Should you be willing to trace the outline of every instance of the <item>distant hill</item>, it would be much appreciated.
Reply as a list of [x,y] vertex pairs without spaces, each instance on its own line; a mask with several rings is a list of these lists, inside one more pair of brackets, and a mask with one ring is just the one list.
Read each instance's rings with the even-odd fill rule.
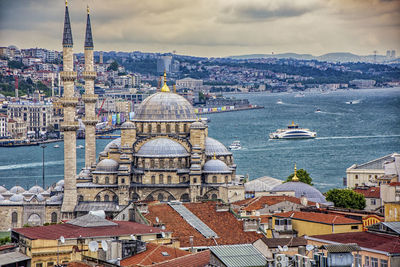
[[[337,52],[335,53],[329,53],[319,56],[314,56],[310,54],[285,53],[279,54],[253,54],[245,55],[231,56],[228,58],[237,59],[246,59],[267,58],[276,58],[278,59],[289,58],[301,60],[313,60],[333,62],[374,62],[374,55],[360,56],[355,54],[343,52]],[[383,62],[386,58],[385,56],[377,55],[375,60],[378,62]]]

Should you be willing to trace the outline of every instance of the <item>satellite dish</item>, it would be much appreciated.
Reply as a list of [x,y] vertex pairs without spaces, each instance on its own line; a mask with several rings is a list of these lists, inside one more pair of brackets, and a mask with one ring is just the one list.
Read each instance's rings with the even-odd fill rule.
[[161,227],[162,230],[165,230],[166,228],[163,224]]
[[107,251],[108,249],[108,245],[106,241],[104,240],[102,240],[101,243],[103,251]]
[[278,249],[279,251],[283,251],[283,248],[279,245],[278,244]]
[[164,239],[166,235],[165,236],[165,232],[162,232],[161,234]]
[[93,241],[89,242],[89,250],[92,252],[97,252],[98,250],[98,243],[96,241]]
[[282,251],[288,251],[288,249],[289,249],[287,245],[284,245],[282,249],[284,250]]
[[312,251],[314,248],[314,246],[310,244],[306,245],[306,250],[308,251]]
[[65,240],[64,236],[60,236],[60,238],[59,239],[62,244],[66,243],[65,242]]
[[132,240],[136,240],[136,238],[132,233],[130,236]]
[[159,218],[157,216],[155,219],[158,224],[159,222]]

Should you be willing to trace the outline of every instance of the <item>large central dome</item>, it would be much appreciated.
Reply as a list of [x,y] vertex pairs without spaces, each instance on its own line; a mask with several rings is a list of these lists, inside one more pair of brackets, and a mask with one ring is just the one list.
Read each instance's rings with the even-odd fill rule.
[[146,98],[135,112],[134,121],[196,121],[196,116],[194,110],[191,104],[183,97],[175,93],[169,92],[158,92]]

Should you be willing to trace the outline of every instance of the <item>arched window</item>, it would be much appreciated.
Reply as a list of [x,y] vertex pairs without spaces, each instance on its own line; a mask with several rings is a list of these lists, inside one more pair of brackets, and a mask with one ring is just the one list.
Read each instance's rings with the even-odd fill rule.
[[203,199],[207,200],[208,199],[208,195],[207,194],[203,196]]
[[105,195],[104,197],[104,201],[108,202],[109,200],[109,195]]
[[177,124],[179,123],[175,124],[175,132],[178,133],[179,133],[179,124]]
[[171,128],[170,124],[167,124],[166,127],[166,132],[169,133],[171,132]]
[[159,201],[163,201],[164,199],[164,195],[161,193],[159,193],[157,197],[157,198]]
[[97,185],[99,181],[99,177],[97,175],[95,178],[95,182]]
[[121,178],[121,184],[125,184],[125,179],[123,178]]
[[164,184],[163,174],[160,174],[159,177],[159,184]]
[[187,124],[184,124],[184,131],[186,134],[187,130]]
[[228,183],[228,176],[225,176],[225,183]]
[[159,124],[157,124],[157,133],[161,133],[161,125]]
[[84,201],[84,199],[83,195],[79,195],[78,200],[78,202],[80,202]]
[[56,223],[57,221],[57,214],[58,213],[54,212],[52,213],[51,214],[51,223]]
[[154,201],[154,199],[152,195],[151,194],[147,196],[146,199],[148,201]]
[[355,175],[355,179],[358,179],[358,175]]
[[105,184],[109,184],[109,177],[107,175],[105,178]]
[[17,212],[13,212],[11,218],[12,216],[12,223],[14,224],[18,222],[18,213]]
[[140,199],[138,194],[137,193],[133,193],[131,199],[132,197],[132,201],[138,201]]
[[218,198],[216,194],[212,194],[211,198],[214,200],[216,200]]
[[155,175],[151,176],[151,184],[155,184],[155,176],[153,176]]
[[148,124],[148,132],[151,133],[152,131],[152,125],[150,124]]
[[142,159],[142,168],[145,168],[146,167],[145,163],[145,159]]
[[100,202],[100,196],[98,194],[95,198],[95,201]]
[[173,159],[170,159],[169,162],[169,168],[173,168],[174,163],[173,165]]
[[170,184],[172,183],[172,178],[173,177],[169,176],[167,178],[167,183]]
[[114,194],[113,199],[112,201],[116,203],[120,202],[118,201],[118,197],[119,196],[115,195]]
[[172,201],[176,199],[171,195],[168,196],[168,201]]
[[189,202],[190,201],[189,194],[186,193],[182,195],[180,199],[181,202]]
[[212,183],[217,183],[217,176],[213,176],[212,179]]
[[161,169],[164,168],[164,160],[162,159],[159,160],[159,165]]
[[150,166],[151,168],[155,168],[155,163],[154,159],[151,159],[150,162]]

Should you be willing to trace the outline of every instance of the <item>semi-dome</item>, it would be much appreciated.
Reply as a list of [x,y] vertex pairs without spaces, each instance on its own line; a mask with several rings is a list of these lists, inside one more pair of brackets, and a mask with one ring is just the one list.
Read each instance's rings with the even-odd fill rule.
[[24,196],[21,194],[15,194],[11,196],[9,200],[12,202],[22,202],[24,200]]
[[60,180],[55,184],[58,186],[64,186],[64,180],[62,180],[64,179]]
[[325,198],[320,191],[313,187],[313,186],[297,181],[287,182],[282,184],[275,187],[270,191],[274,192],[293,191],[295,192],[295,197],[299,198],[303,196],[305,196],[308,200],[319,203],[324,204],[328,204],[328,203]]
[[80,178],[89,178],[90,176],[90,170],[86,168],[83,168],[80,172],[78,176]]
[[205,141],[205,153],[207,156],[220,155],[232,155],[232,153],[221,143],[213,138],[207,137]]
[[147,157],[185,157],[190,155],[183,146],[177,142],[173,140],[166,138],[157,138],[149,141],[143,145],[141,147],[136,154],[136,156]]
[[19,194],[25,192],[25,189],[20,186],[15,186],[11,188],[10,191],[11,193],[15,194]]
[[0,187],[0,194],[6,192],[7,190],[5,187],[1,186]]
[[217,159],[213,159],[208,161],[204,164],[203,171],[205,173],[230,173],[232,172],[228,166],[222,161]]
[[57,194],[59,195],[55,195],[51,197],[46,201],[49,203],[58,203],[62,201],[63,199],[63,194]]
[[134,121],[196,121],[196,116],[194,110],[191,104],[183,97],[175,93],[169,92],[158,92],[146,98],[135,111]]
[[96,172],[115,172],[118,170],[119,166],[118,162],[112,159],[103,159],[97,164],[96,168]]
[[28,192],[34,194],[38,194],[43,192],[44,190],[43,188],[37,185],[36,185],[32,187],[31,187]]
[[116,148],[120,148],[121,146],[121,138],[116,138],[118,139],[115,139],[106,145],[106,146],[103,151],[104,152],[108,152],[115,144],[116,146]]
[[130,121],[127,121],[125,122],[121,125],[122,130],[123,129],[135,129],[136,127],[134,123]]

